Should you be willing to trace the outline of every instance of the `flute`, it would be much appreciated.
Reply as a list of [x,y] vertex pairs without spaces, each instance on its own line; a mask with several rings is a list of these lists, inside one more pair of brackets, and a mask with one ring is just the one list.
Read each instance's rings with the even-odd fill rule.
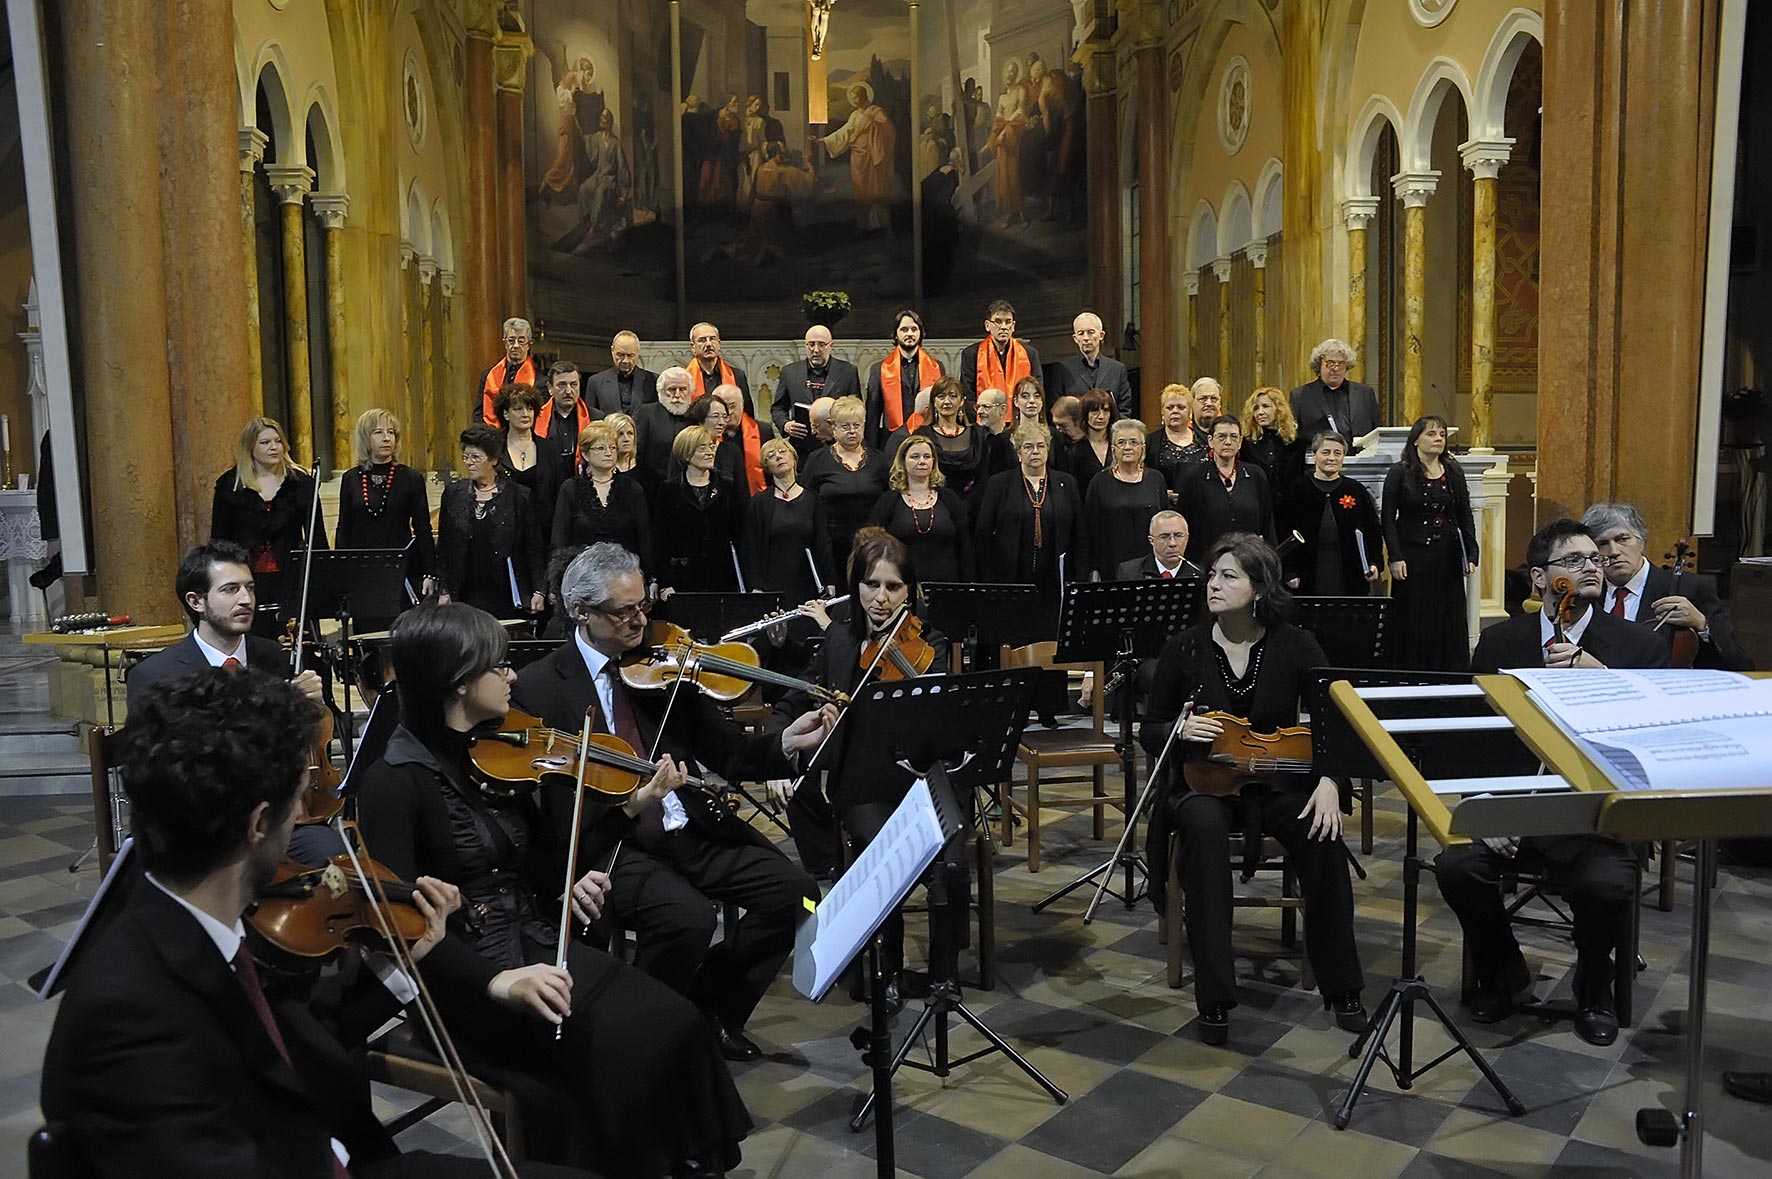
[[[756,621],[736,628],[722,635],[720,643],[739,641],[750,636],[765,631],[774,626],[785,623],[794,618],[806,615],[810,611],[803,605]],[[845,594],[822,602],[821,605],[827,609],[841,604],[849,600],[850,595]]]

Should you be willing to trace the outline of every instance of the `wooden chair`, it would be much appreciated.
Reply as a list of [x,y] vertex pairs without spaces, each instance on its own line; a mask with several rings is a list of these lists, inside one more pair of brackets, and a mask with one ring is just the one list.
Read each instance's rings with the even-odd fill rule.
[[[459,1101],[455,1084],[448,1070],[433,1054],[421,1048],[409,1024],[403,1022],[371,1046],[365,1057],[368,1079],[423,1096],[425,1101],[385,1123],[385,1128],[392,1138],[448,1105]],[[513,1163],[524,1158],[520,1108],[516,1094],[470,1075],[468,1080],[488,1113]]]
[[128,805],[119,784],[114,789],[112,777],[120,759],[122,729],[99,726],[90,731],[88,738],[95,844],[101,878],[108,870],[117,853],[118,835],[124,828],[122,809]]
[[[1280,870],[1281,874],[1281,895],[1277,897],[1250,895],[1233,896],[1233,910],[1278,908],[1281,912],[1281,944],[1284,949],[1297,952],[1301,960],[1301,987],[1307,990],[1314,989],[1316,984],[1308,955],[1301,945],[1298,923],[1304,904],[1295,875],[1281,845],[1271,836],[1263,836],[1260,871]],[[1167,949],[1167,983],[1170,988],[1181,988],[1186,975],[1187,961],[1183,890],[1179,881],[1179,834],[1171,834],[1167,848],[1169,883],[1166,892],[1164,909],[1159,919],[1158,936]],[[1233,854],[1241,850],[1241,837],[1240,833],[1232,838]]]
[[[1104,692],[1094,692],[1089,727],[1024,731],[1017,752],[1017,759],[1026,769],[1027,804],[1015,803],[1012,783],[1005,785],[1001,842],[1006,846],[1013,842],[1013,813],[1019,812],[1026,820],[1029,872],[1041,871],[1040,818],[1042,807],[1093,810],[1093,838],[1105,839],[1105,812],[1110,805],[1124,812],[1124,800],[1106,787],[1107,768],[1120,766],[1118,745],[1105,733]],[[1093,673],[1097,686],[1105,682],[1103,663],[1058,663],[1054,658],[1056,643],[1051,641],[1001,649],[1002,668],[1037,667],[1055,671]],[[1089,769],[1092,788],[1089,795],[1042,800],[1042,774],[1053,769]],[[1060,780],[1074,782],[1081,779],[1069,778]]]

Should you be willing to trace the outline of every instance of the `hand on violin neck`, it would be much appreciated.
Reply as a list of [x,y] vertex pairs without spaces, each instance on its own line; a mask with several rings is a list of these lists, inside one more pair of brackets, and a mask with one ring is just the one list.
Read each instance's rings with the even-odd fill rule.
[[427,929],[424,937],[412,943],[410,948],[413,962],[421,961],[447,934],[447,919],[461,906],[461,893],[455,885],[429,876],[421,876],[416,880],[417,887],[410,896],[414,904],[426,919]]
[[325,704],[322,680],[312,669],[303,671],[290,681],[292,686],[304,696],[317,704]]
[[687,773],[683,766],[668,755],[659,759],[658,767],[650,779],[636,789],[623,803],[623,811],[631,818],[637,817],[646,809],[686,783]]
[[814,750],[820,745],[836,722],[837,710],[833,704],[827,704],[803,714],[783,730],[781,737],[781,746],[785,755],[791,757],[797,753]]
[[562,1024],[571,1012],[571,978],[568,972],[547,964],[534,964],[517,969],[499,972],[487,985],[487,996],[505,1007],[530,1013],[554,1025]]
[[579,924],[588,924],[600,916],[605,901],[611,889],[611,880],[607,874],[593,869],[585,873],[572,887],[570,898],[573,913]]

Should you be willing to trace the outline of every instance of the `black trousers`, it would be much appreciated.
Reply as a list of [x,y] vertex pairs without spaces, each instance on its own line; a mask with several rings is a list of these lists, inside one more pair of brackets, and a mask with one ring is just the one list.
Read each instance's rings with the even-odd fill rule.
[[[1242,799],[1213,797],[1186,791],[1172,797],[1173,828],[1179,839],[1178,882],[1184,890],[1184,921],[1194,966],[1197,1003],[1236,1005],[1232,936],[1231,837],[1243,805]],[[1298,817],[1308,797],[1300,791],[1265,791],[1260,801],[1262,832],[1275,837],[1285,848],[1304,898],[1306,948],[1323,994],[1362,990],[1363,974],[1353,933],[1353,902],[1346,855],[1340,842],[1309,839],[1309,822]]]
[[809,775],[788,802],[785,809],[794,844],[802,865],[809,874],[816,876],[833,871],[838,861],[836,817],[819,780]]
[[[1544,871],[1552,889],[1566,896],[1571,906],[1577,955],[1597,969],[1605,964],[1627,928],[1636,885],[1637,865],[1632,849],[1614,840],[1585,836],[1523,838],[1513,860],[1479,842],[1441,852],[1433,865],[1441,894],[1460,921],[1479,982],[1523,988],[1531,979],[1505,910],[1501,881],[1510,870]],[[1599,974],[1609,993],[1610,975]]]
[[[620,849],[612,878],[611,909],[618,921],[638,934],[637,966],[728,1023],[743,1025],[793,949],[796,930],[807,900],[818,900],[815,881],[771,845],[749,842],[716,842],[691,823],[642,847],[630,842]],[[745,910],[717,946],[709,947],[717,920],[713,902],[730,901]]]
[[[932,979],[951,979],[958,976],[958,951],[969,943],[970,862],[967,854],[973,834],[972,822],[975,809],[971,792],[961,792],[957,799],[968,822],[944,847],[922,877],[928,894],[931,959],[928,970]],[[872,842],[897,808],[892,803],[865,803],[851,807],[843,814],[843,825],[853,839],[858,853]],[[884,944],[883,969],[890,974],[903,969],[905,923],[901,909],[896,908],[881,926]]]

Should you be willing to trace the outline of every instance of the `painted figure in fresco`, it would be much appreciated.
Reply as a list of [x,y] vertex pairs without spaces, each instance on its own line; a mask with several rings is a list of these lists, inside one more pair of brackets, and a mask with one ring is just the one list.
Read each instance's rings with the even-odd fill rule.
[[722,215],[731,212],[736,198],[742,124],[738,95],[730,95],[714,117],[709,155],[702,162],[698,188],[698,197],[706,213]]
[[594,66],[589,57],[580,57],[573,68],[560,78],[555,91],[558,116],[556,157],[543,178],[544,190],[557,195],[555,199],[570,199],[574,182],[584,174],[585,160],[581,144],[584,137],[595,132],[605,107],[603,91],[594,82]]
[[968,171],[975,172],[978,166],[978,158],[988,139],[991,127],[991,108],[975,77],[966,77],[963,87],[963,100],[964,124],[969,130],[969,138],[966,144]]
[[1026,89],[1022,82],[1021,62],[1012,58],[1005,66],[1003,90],[999,97],[987,148],[996,165],[995,194],[1000,226],[1006,227],[1014,223],[1026,224],[1022,211],[1023,194],[1019,158],[1021,140],[1028,127]]
[[833,158],[848,153],[857,209],[856,226],[864,232],[891,229],[890,201],[896,188],[895,161],[896,131],[886,111],[874,102],[874,91],[868,83],[855,83],[846,92],[853,111],[842,127],[827,136],[815,138]]
[[752,198],[749,205],[747,226],[731,243],[716,248],[708,257],[721,254],[755,267],[786,260],[792,236],[794,202],[812,195],[815,176],[810,164],[792,159],[780,140],[768,140],[764,146],[764,158],[752,178]]
[[1050,75],[1047,65],[1038,53],[1029,53],[1025,64],[1023,108],[1027,124],[1017,150],[1022,198],[1039,198],[1045,196],[1047,176],[1047,154],[1050,149],[1048,128],[1040,108],[1040,98]]
[[614,113],[606,108],[601,115],[598,131],[585,139],[584,148],[588,163],[585,178],[578,188],[577,200],[586,235],[580,249],[586,249],[605,239],[613,239],[626,220],[625,203],[631,189],[632,179],[625,151],[614,131]]
[[1037,93],[1038,119],[1042,125],[1047,181],[1045,192],[1047,220],[1064,219],[1074,222],[1082,218],[1079,180],[1083,171],[1083,95],[1080,77],[1052,70],[1045,73]]
[[702,214],[702,194],[704,182],[712,185],[713,179],[708,172],[708,167],[713,161],[718,149],[717,115],[698,95],[691,94],[684,101],[681,114],[681,138],[683,145],[684,184],[686,199],[698,216]]
[[634,182],[633,207],[657,210],[659,190],[658,138],[657,127],[650,100],[642,96],[634,108],[632,125],[635,137],[635,149],[633,163]]
[[739,146],[740,150],[738,180],[738,207],[741,212],[748,211],[752,200],[756,174],[765,161],[765,146],[770,143],[785,143],[785,133],[782,123],[771,115],[766,102],[760,95],[752,94],[746,101]]

